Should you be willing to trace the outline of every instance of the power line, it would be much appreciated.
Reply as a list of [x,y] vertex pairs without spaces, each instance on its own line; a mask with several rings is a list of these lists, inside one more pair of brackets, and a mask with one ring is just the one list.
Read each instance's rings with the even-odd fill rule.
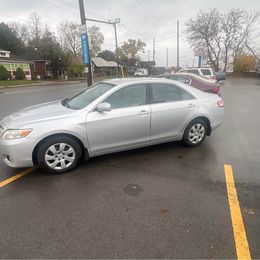
[[77,13],[78,15],[78,11],[77,11],[74,9],[69,9],[65,7],[59,5],[55,3],[51,2],[47,0],[43,0],[44,2],[59,8],[72,13]]
[[140,0],[138,1],[137,1],[140,6],[144,9],[152,16],[158,21],[162,24],[163,27],[164,25],[161,21],[148,7],[149,6],[147,6]]
[[[44,2],[48,4],[64,10],[69,12],[77,14],[79,13],[78,10],[75,9],[70,7],[71,8],[67,8],[58,4],[55,3],[48,0],[43,0]],[[96,17],[101,17],[99,18],[105,19],[105,18],[99,15],[92,12],[88,11],[88,14],[90,14]]]

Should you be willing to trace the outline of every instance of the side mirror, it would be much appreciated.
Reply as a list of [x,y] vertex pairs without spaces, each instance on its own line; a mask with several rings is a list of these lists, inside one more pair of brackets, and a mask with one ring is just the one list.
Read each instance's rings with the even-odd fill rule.
[[98,112],[112,111],[111,110],[111,105],[108,103],[105,102],[98,104],[96,108]]

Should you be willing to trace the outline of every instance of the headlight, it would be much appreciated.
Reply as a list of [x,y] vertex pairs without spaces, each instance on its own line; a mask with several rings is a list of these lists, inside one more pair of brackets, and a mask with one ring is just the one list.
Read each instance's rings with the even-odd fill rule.
[[17,139],[25,137],[33,130],[31,129],[9,129],[5,131],[2,136],[2,139],[6,139],[10,140],[13,139]]

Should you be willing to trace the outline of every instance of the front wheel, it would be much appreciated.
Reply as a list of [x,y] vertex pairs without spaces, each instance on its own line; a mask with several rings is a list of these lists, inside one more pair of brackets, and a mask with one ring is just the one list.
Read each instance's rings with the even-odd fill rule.
[[184,144],[190,147],[194,147],[199,145],[205,140],[208,128],[208,127],[205,121],[201,119],[196,119],[192,121],[191,121],[184,131],[183,140]]
[[69,137],[63,136],[53,137],[49,138],[41,144],[38,150],[37,156],[37,160],[40,167],[47,171],[47,172],[55,174],[62,173],[69,171],[76,167],[80,160],[82,153],[80,145],[73,139]]

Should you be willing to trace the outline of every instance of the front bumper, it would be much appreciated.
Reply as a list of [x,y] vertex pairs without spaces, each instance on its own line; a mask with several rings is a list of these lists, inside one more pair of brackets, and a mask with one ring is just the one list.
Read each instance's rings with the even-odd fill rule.
[[30,167],[34,166],[32,159],[32,153],[34,148],[34,144],[30,139],[26,138],[20,138],[22,139],[6,140],[0,139],[0,156],[4,163],[9,166],[15,168]]

